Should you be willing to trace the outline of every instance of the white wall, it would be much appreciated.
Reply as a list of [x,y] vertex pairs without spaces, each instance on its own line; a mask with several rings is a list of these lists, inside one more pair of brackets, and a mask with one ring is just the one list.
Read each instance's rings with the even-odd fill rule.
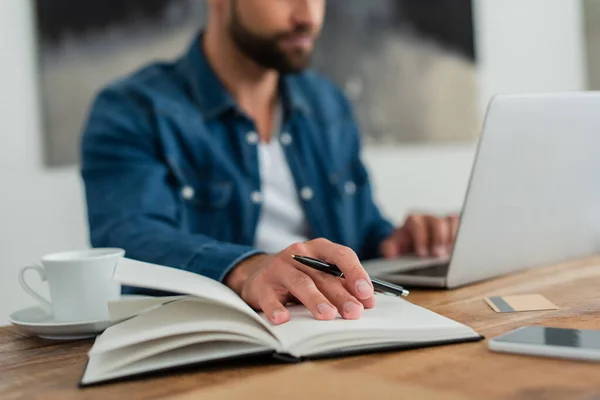
[[583,33],[582,5],[580,0],[473,0],[480,76],[480,105],[484,109],[491,95],[497,93],[514,93],[581,90],[586,88],[586,78]]
[[[580,0],[473,0],[479,79],[479,104],[482,117],[492,95],[499,93],[514,93],[581,90],[586,89],[586,77],[581,4]],[[474,156],[475,145],[465,144],[456,146],[418,147],[409,147],[397,149],[368,149],[364,156],[373,173],[373,178],[382,207],[393,220],[400,221],[407,210],[432,210],[436,212],[447,212],[459,208],[462,202]]]
[[364,154],[364,160],[371,174],[377,202],[381,207],[386,216],[395,222],[400,223],[407,212],[430,212],[441,213],[456,212],[460,211],[473,160],[475,144],[458,144],[451,146],[410,146],[398,148],[366,148]]
[[[72,168],[50,171],[42,166],[42,144],[39,126],[39,112],[36,102],[34,50],[33,46],[34,40],[30,12],[29,1],[17,0],[1,0],[0,5],[0,231],[0,325],[7,322],[8,313],[34,302],[17,286],[17,271],[19,266],[36,261],[42,254],[65,249],[80,248],[87,245],[87,237],[82,193],[77,168]],[[32,281],[37,281],[37,277],[32,276]]]
[[[47,170],[42,165],[42,145],[36,96],[33,29],[30,17],[30,2],[21,0],[1,0],[0,5],[0,120],[3,132],[0,136],[0,281],[0,325],[7,322],[8,313],[33,302],[17,287],[16,274],[19,266],[34,261],[44,253],[88,246],[82,191],[77,169]],[[585,84],[582,59],[580,9],[578,1],[551,0],[475,0],[481,85],[480,96],[482,109],[492,93],[508,92],[581,89]],[[457,210],[462,202],[474,154],[473,143],[453,146],[441,146],[390,148],[370,148],[365,151],[365,160],[371,171],[377,197],[385,213],[399,222],[407,210],[430,210],[438,212]]]

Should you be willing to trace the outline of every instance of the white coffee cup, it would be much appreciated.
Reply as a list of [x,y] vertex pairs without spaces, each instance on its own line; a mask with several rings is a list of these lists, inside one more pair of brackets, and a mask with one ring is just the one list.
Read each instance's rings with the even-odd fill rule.
[[[41,306],[59,322],[87,321],[109,320],[108,302],[120,298],[121,285],[111,279],[116,263],[125,255],[124,249],[112,248],[98,248],[87,250],[64,252],[46,255],[42,258],[40,263],[23,267],[19,270],[19,282],[23,289],[35,299],[39,301]],[[43,281],[47,281],[50,289],[50,301],[33,290],[25,281],[25,273],[28,269],[37,271]]]

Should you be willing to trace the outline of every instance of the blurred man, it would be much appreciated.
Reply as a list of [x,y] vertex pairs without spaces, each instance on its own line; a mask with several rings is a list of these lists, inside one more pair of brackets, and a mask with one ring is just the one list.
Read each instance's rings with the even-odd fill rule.
[[[328,81],[306,70],[324,17],[325,0],[210,0],[208,24],[181,59],[169,64],[154,64],[105,88],[96,99],[83,137],[82,154],[92,245],[124,247],[129,257],[188,270],[224,282],[253,307],[263,311],[274,325],[290,319],[285,305],[292,300],[305,304],[317,319],[359,318],[364,308],[374,307],[373,287],[359,260],[383,256],[391,257],[414,252],[422,256],[447,254],[453,243],[458,223],[457,217],[409,216],[404,225],[396,229],[382,217],[373,201],[368,176],[360,157],[359,135],[349,103],[342,93]],[[340,279],[303,267],[290,257],[294,254],[316,257],[338,265],[347,278]]]

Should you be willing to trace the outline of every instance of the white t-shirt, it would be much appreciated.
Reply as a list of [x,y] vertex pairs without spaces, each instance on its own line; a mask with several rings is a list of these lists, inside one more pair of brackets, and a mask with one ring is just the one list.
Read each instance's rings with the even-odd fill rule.
[[280,134],[283,115],[281,104],[277,104],[273,124],[271,141],[267,143],[262,142],[258,143],[259,167],[261,180],[262,204],[255,240],[255,247],[266,252],[272,253],[281,251],[293,243],[307,240],[308,230],[305,215],[299,200],[294,182],[282,145],[292,145],[291,138],[288,133]]

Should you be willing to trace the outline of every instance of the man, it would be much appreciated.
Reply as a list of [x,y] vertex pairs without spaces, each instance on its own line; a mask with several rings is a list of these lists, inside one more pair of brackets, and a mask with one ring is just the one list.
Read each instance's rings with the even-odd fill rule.
[[[303,302],[317,319],[359,318],[364,308],[374,307],[373,287],[359,260],[415,252],[421,255],[447,255],[456,234],[458,217],[409,216],[405,224],[396,230],[380,214],[372,198],[368,177],[359,155],[359,137],[348,101],[331,83],[305,70],[324,17],[325,0],[209,0],[209,17],[205,32],[194,41],[185,55],[174,63],[150,65],[132,76],[108,86],[97,96],[83,137],[82,154],[92,245],[124,247],[129,257],[188,270],[224,282],[254,308],[262,310],[271,322],[278,325],[290,319],[285,306],[289,301]],[[315,257],[337,264],[347,277],[342,280],[304,267],[291,259],[293,254]]]

